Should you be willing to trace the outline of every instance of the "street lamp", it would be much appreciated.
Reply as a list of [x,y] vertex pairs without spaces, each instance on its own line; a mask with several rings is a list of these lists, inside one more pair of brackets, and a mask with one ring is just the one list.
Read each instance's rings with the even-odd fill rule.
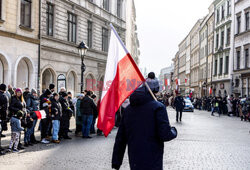
[[86,69],[84,62],[84,56],[86,55],[88,48],[88,46],[82,41],[77,48],[78,48],[78,51],[81,58],[81,92],[83,92],[83,85],[84,83],[83,81],[84,77],[83,79],[85,69]]

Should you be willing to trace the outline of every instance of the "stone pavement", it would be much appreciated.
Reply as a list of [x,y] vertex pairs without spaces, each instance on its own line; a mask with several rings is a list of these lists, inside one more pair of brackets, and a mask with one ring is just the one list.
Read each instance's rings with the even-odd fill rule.
[[[172,109],[168,109],[171,124],[178,129],[178,138],[165,144],[164,163],[164,169],[217,169],[221,170],[232,169],[239,170],[243,169],[250,170],[250,122],[241,122],[239,118],[224,116],[210,116],[210,113],[204,111],[186,112],[183,113],[183,123],[175,123],[175,111]],[[91,170],[111,170],[111,162],[112,152],[115,136],[117,129],[114,129],[108,138],[95,136],[91,139],[74,138],[71,140],[63,140],[60,145],[54,144],[50,144],[46,145],[40,144],[30,147],[17,153],[10,153],[4,156],[0,156],[0,170],[33,169],[31,170],[50,169],[57,170],[65,169],[70,170],[74,169]],[[121,170],[125,170],[129,169],[127,153],[126,155]],[[3,140],[3,144],[7,147],[9,140],[9,136]],[[72,129],[74,129],[73,122],[72,118]]]

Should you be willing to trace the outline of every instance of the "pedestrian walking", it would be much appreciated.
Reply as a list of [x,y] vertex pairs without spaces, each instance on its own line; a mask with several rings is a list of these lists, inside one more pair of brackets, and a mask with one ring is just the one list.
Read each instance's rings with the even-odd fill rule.
[[185,102],[183,98],[180,94],[181,93],[176,92],[177,96],[174,101],[174,105],[176,110],[176,121],[177,123],[179,119],[181,123],[182,119],[182,113],[185,106]]
[[[125,151],[128,144],[128,152],[130,168],[132,170],[163,170],[163,164],[164,142],[169,141],[177,137],[177,130],[173,127],[170,126],[168,117],[165,105],[157,101],[155,101],[146,87],[147,86],[140,86],[130,97],[130,103],[124,111],[121,122],[119,127],[114,146],[112,160],[112,168],[118,170],[122,164]],[[155,89],[157,89],[160,84],[155,81],[151,81],[149,85],[151,89],[154,93],[159,92]]]

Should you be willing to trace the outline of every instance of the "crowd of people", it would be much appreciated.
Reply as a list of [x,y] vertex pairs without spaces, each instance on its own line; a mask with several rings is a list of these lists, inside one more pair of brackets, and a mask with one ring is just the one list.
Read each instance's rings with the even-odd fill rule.
[[[8,130],[8,124],[10,124],[11,130],[11,140],[7,152],[18,152],[20,150],[38,143],[48,144],[50,142],[58,144],[64,139],[71,139],[71,137],[67,134],[73,132],[69,129],[70,125],[70,118],[75,115],[76,125],[75,135],[84,138],[91,138],[90,133],[97,133],[98,135],[102,135],[102,131],[95,129],[95,125],[98,114],[97,108],[96,95],[91,91],[86,90],[82,93],[73,98],[71,92],[67,92],[65,88],[61,88],[59,93],[55,93],[55,84],[50,84],[48,88],[39,96],[37,91],[34,89],[25,88],[23,92],[21,88],[13,88],[9,85],[7,88],[5,84],[0,84],[0,147],[1,155],[5,153],[3,148],[1,146],[1,138],[7,137],[3,132]],[[37,141],[35,134],[35,127],[39,122],[38,130],[40,130],[41,138]],[[45,113],[45,117],[41,118],[37,115],[42,112]],[[22,132],[24,132],[24,145],[22,144],[21,139]]]
[[[219,117],[221,115],[226,115],[231,116],[240,117],[241,121],[249,121],[250,123],[250,97],[249,99],[246,95],[243,97],[234,97],[232,94],[231,96],[221,97],[220,96],[214,97],[211,96],[207,97],[206,96],[201,98],[196,97],[194,98],[189,96],[187,97],[182,97],[188,99],[193,103],[195,109],[208,111],[211,112],[211,115],[214,116],[214,113],[218,113]],[[167,106],[172,106],[170,107],[176,108],[176,103],[178,104],[178,108],[180,108],[179,102],[175,102],[175,99],[178,98],[178,94],[175,98],[173,94],[172,95],[168,94],[161,94],[158,96],[158,100],[163,103]]]

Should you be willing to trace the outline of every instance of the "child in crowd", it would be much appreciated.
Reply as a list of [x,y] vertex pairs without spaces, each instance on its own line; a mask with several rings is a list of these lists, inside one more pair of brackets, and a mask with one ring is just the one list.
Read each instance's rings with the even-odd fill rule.
[[22,111],[18,111],[16,116],[12,116],[12,117],[10,121],[11,129],[11,139],[8,151],[10,152],[12,150],[13,144],[14,146],[13,152],[19,152],[19,150],[17,149],[20,138],[19,139],[21,132],[25,129],[21,127],[21,123],[20,119],[23,117],[23,113]]

